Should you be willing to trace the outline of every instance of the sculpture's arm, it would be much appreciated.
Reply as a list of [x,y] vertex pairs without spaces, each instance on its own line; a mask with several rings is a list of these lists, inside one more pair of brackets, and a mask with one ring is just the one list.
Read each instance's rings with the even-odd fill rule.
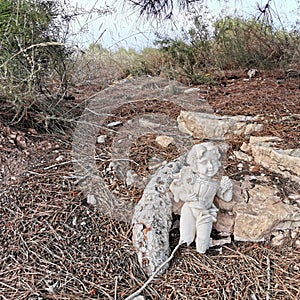
[[223,200],[227,202],[231,201],[233,196],[233,186],[232,182],[229,178],[228,176],[223,176],[221,180],[219,189],[217,193],[217,196]]

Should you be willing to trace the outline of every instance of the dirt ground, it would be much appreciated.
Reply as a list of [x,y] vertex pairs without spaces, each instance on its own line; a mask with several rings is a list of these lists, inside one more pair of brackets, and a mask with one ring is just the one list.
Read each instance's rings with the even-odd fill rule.
[[[1,119],[0,128],[0,279],[0,299],[21,299],[34,300],[57,299],[125,299],[146,281],[147,277],[140,268],[131,241],[131,225],[111,218],[95,207],[87,203],[86,198],[76,185],[76,180],[72,167],[71,144],[71,132],[64,135],[41,133],[32,128],[18,128],[10,126]],[[226,246],[211,248],[204,256],[197,253],[193,244],[189,247],[183,246],[177,252],[168,271],[155,279],[142,294],[149,299],[300,299],[300,250],[288,236],[281,247],[270,246],[269,240],[257,243],[233,242]],[[214,86],[199,86],[201,94],[217,114],[257,116],[264,125],[264,131],[258,135],[275,135],[283,140],[278,146],[282,148],[299,148],[300,140],[300,78],[287,76],[279,72],[274,75],[265,73],[249,80],[245,74],[227,74]],[[132,147],[132,158],[141,166],[136,172],[147,172],[147,158],[163,151],[154,141],[156,134],[139,139]],[[276,184],[281,193],[282,200],[290,193],[299,193],[299,184],[276,175]],[[238,161],[228,160],[225,170],[228,175],[237,174],[234,178],[238,180],[250,172],[247,165],[242,171],[237,169]],[[76,101],[84,101],[99,92],[96,85],[80,87],[80,94],[75,94]],[[141,112],[135,108],[122,106],[122,117],[129,118]],[[151,109],[145,98],[144,112],[164,111],[164,106],[158,102]],[[175,148],[163,149],[165,159],[172,159],[179,155]],[[258,175],[263,172],[274,182],[274,175],[259,166],[252,175]],[[138,201],[142,190],[131,189],[129,195],[132,201]],[[174,230],[170,235],[171,247],[175,246],[178,240],[178,231]],[[230,151],[238,149],[243,139],[231,141]],[[107,159],[98,164],[98,168],[105,168],[110,158],[107,147]],[[180,109],[174,106],[168,116],[176,118]],[[119,185],[116,178],[116,183],[110,186],[112,190]]]

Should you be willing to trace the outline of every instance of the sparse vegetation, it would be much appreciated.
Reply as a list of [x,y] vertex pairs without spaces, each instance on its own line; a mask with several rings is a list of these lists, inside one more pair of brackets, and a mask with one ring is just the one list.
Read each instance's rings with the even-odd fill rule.
[[193,19],[193,26],[187,30],[183,30],[180,36],[174,38],[159,36],[156,41],[156,48],[147,48],[140,52],[133,49],[127,49],[121,48],[116,51],[109,51],[98,45],[92,45],[79,59],[81,71],[84,64],[90,74],[89,64],[96,70],[95,74],[104,79],[116,79],[132,75],[160,75],[175,79],[191,84],[216,84],[214,76],[225,70],[257,68],[263,70],[269,70],[281,68],[289,68],[300,65],[300,30],[291,30],[277,29],[271,24],[252,18],[248,19],[239,17],[226,17],[215,20],[206,20],[204,16],[195,15]]
[[[300,99],[299,73],[300,63],[300,30],[275,29],[268,14],[261,20],[251,18],[223,17],[217,20],[207,20],[195,12],[192,28],[186,28],[176,37],[158,36],[156,47],[141,50],[120,48],[108,49],[97,43],[75,50],[66,47],[70,19],[78,14],[65,10],[65,1],[29,0],[0,0],[0,246],[0,298],[24,300],[51,299],[72,300],[81,299],[125,299],[146,282],[147,277],[139,265],[132,241],[132,227],[130,218],[125,223],[109,211],[115,204],[103,209],[90,203],[89,198],[101,202],[100,195],[107,190],[125,205],[119,208],[124,218],[122,207],[133,206],[142,198],[143,186],[157,168],[180,154],[188,140],[187,135],[179,144],[177,139],[166,148],[156,142],[158,135],[167,134],[176,137],[176,121],[181,110],[185,108],[220,115],[255,116],[255,122],[263,125],[262,136],[276,136],[281,139],[275,145],[282,149],[299,149]],[[262,242],[238,242],[232,240],[230,244],[212,248],[205,254],[197,254],[194,245],[181,247],[173,259],[167,272],[155,278],[143,293],[145,299],[276,299],[281,300],[300,299],[299,278],[300,230],[282,231],[277,235],[269,234]],[[269,186],[285,205],[299,206],[299,183],[272,172],[253,159],[239,159],[236,154],[249,137],[243,136],[228,139],[227,163],[224,158],[224,173],[234,179],[238,188],[243,188],[246,196],[249,187],[258,184]],[[173,4],[178,3],[185,8],[194,2],[189,0],[127,0],[141,5],[142,12],[164,17],[172,14]],[[88,114],[83,114],[78,123],[87,125],[77,136],[83,136],[81,145],[74,143],[76,135],[70,129],[84,109]],[[247,68],[259,68],[259,77],[246,80],[242,77],[229,76]],[[179,230],[173,226],[169,236],[172,249],[180,240]],[[184,83],[200,85],[199,89],[190,88],[169,79],[175,79]],[[131,177],[139,184],[131,186],[127,181]],[[96,12],[101,16],[108,11],[106,7]],[[281,236],[277,241],[279,246],[272,245],[271,241]],[[201,140],[189,137],[192,144]],[[174,225],[178,222],[178,216],[174,216]]]
[[127,77],[128,75],[137,76],[144,75],[163,76],[190,84],[215,84],[217,74],[225,70],[254,68],[263,69],[286,68],[300,65],[300,32],[296,28],[292,31],[277,29],[266,18],[261,20],[236,17],[224,17],[217,20],[207,19],[205,14],[200,16],[195,10],[192,14],[193,26],[183,30],[177,37],[158,36],[155,48],[146,48],[141,51],[122,48],[111,50],[105,49],[99,44],[91,44],[88,48],[75,53],[64,44],[68,36],[68,26],[72,16],[67,12],[63,2],[57,1],[27,0],[22,1],[12,0],[5,0],[0,3],[0,29],[1,45],[0,66],[1,100],[5,108],[9,110],[8,119],[14,123],[34,124],[42,127],[55,128],[73,117],[65,100],[69,98],[69,87],[95,80],[103,87],[112,82]]
[[[66,93],[69,77],[67,67],[70,61],[69,56],[70,52],[64,45],[64,26],[66,22],[64,8],[60,2],[52,1],[39,1],[27,0],[23,1],[9,0],[5,0],[0,3],[0,29],[1,45],[0,66],[1,102],[8,108],[12,115],[10,119],[13,123],[39,121],[44,126],[49,126],[48,117],[54,115],[58,116],[62,114],[61,101]],[[34,112],[35,114],[33,119],[31,114]]]

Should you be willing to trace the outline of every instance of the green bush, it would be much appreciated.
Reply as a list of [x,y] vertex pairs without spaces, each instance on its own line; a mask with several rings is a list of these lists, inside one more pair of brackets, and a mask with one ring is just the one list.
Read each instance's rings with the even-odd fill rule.
[[237,17],[226,17],[216,21],[213,24],[213,28],[210,28],[209,23],[203,17],[196,16],[194,19],[194,25],[179,38],[161,38],[157,41],[160,51],[168,55],[169,59],[165,65],[170,76],[176,78],[184,78],[189,82],[194,84],[209,83],[214,83],[213,77],[205,75],[215,70],[256,68],[265,69],[270,69],[295,65],[300,65],[300,55],[299,51],[300,39],[300,35],[299,31],[290,32],[285,30],[277,30],[273,27],[255,19],[244,19]]
[[205,75],[208,73],[206,63],[202,58],[202,51],[199,51],[196,46],[179,39],[170,39],[169,38],[156,42],[160,46],[160,50],[165,54],[165,68],[164,72],[172,79],[177,79],[183,81],[187,83],[198,84],[214,83],[213,77]]
[[69,53],[63,43],[62,33],[64,20],[61,19],[62,9],[60,2],[53,1],[13,0],[2,0],[0,3],[0,46],[1,50],[0,57],[0,100],[6,104],[13,112],[13,122],[17,122],[30,120],[32,112],[40,121],[48,124],[47,118],[61,115],[62,111],[57,104],[61,100],[61,96],[66,93],[66,86],[68,81],[66,69],[68,63]]
[[[255,19],[246,20],[241,18],[234,18],[226,17],[216,22],[214,25],[215,30],[212,51],[216,57],[215,62],[221,69],[237,68],[239,67],[246,68],[257,67],[255,68],[269,69],[276,68],[291,63],[291,57],[289,53],[294,51],[295,35],[283,30],[276,30],[271,26],[259,21]],[[299,46],[299,34],[297,40]]]

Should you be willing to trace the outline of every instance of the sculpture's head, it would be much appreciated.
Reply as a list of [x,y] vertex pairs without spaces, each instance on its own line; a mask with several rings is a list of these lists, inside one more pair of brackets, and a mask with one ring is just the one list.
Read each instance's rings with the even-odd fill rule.
[[221,164],[220,159],[221,155],[217,146],[210,142],[205,142],[207,143],[203,143],[195,145],[193,147],[188,154],[187,158],[187,162],[191,167],[194,172],[202,176],[207,177],[213,177],[218,171]]

